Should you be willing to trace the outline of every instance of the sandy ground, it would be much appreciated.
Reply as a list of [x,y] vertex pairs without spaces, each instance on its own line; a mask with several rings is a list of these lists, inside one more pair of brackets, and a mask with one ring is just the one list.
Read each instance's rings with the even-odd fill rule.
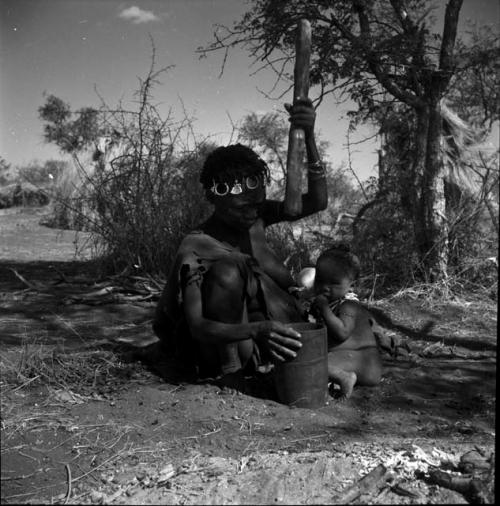
[[47,228],[39,225],[39,221],[47,212],[46,208],[15,208],[0,209],[0,260],[14,260],[22,262],[51,261],[85,260],[90,258],[92,253],[88,233]]

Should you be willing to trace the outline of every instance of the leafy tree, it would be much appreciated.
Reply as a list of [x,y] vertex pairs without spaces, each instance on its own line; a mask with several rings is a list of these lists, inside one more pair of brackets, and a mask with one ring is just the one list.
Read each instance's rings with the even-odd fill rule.
[[18,167],[17,172],[17,178],[28,182],[36,186],[45,186],[55,184],[59,179],[68,166],[68,162],[61,160],[46,160],[43,164],[38,161],[34,161],[24,166]]
[[[448,274],[453,275],[465,272],[464,267],[472,260],[497,254],[487,243],[496,243],[498,239],[498,203],[496,190],[498,186],[498,159],[496,154],[485,148],[482,142],[483,134],[463,121],[444,104],[442,104],[442,151],[443,167],[440,180],[443,187],[442,212],[446,219],[447,233],[445,237],[447,250]],[[421,260],[411,252],[418,250],[416,235],[411,233],[415,214],[414,185],[410,172],[405,169],[411,165],[414,154],[415,137],[412,133],[416,127],[413,112],[401,105],[387,111],[380,120],[381,128],[382,148],[379,153],[379,177],[371,199],[361,208],[354,222],[355,235],[359,235],[364,240],[368,237],[378,245],[370,262],[381,272],[387,273],[388,264],[384,257],[392,262],[392,274],[398,274],[392,279],[386,276],[385,281],[390,284],[399,277],[401,282],[415,282],[415,274],[422,271]],[[405,233],[387,233],[398,229]]]
[[281,188],[283,187],[284,176],[286,175],[286,165],[288,133],[289,127],[284,119],[283,115],[277,112],[273,112],[262,115],[255,113],[251,113],[245,116],[239,129],[239,139],[247,144],[253,149],[257,149],[270,167],[274,167],[278,170],[278,174],[272,174]]
[[500,117],[500,74],[499,43],[498,34],[489,24],[479,28],[473,27],[466,33],[467,39],[467,44],[459,40],[457,45],[456,58],[458,63],[456,71],[452,78],[449,91],[446,96],[447,103],[462,119],[486,135],[491,129],[493,125]]
[[[276,192],[281,195],[284,190],[284,180],[286,173],[286,165],[289,124],[284,114],[275,112],[259,115],[251,113],[244,117],[238,129],[238,139],[257,151],[265,160],[271,169],[272,176],[277,187]],[[355,191],[343,168],[332,169],[327,159],[328,142],[321,139],[321,135],[317,135],[318,152],[327,169],[327,177],[332,180],[333,184],[329,184],[330,200],[330,208],[336,208],[337,213],[342,206],[339,202],[351,199],[356,193],[356,200],[360,199],[359,192]]]
[[81,150],[97,139],[103,133],[103,129],[99,126],[99,111],[91,107],[85,107],[73,112],[68,104],[61,99],[53,95],[49,95],[43,105],[38,110],[40,118],[45,122],[44,127],[44,137],[47,142],[56,144],[60,148],[62,152],[73,154]]
[[[326,152],[328,143],[317,136],[318,151],[327,169],[328,190],[330,203],[327,210],[312,216],[295,225],[283,224],[271,227],[268,237],[274,249],[283,260],[287,260],[288,266],[297,271],[303,267],[311,265],[317,252],[332,241],[342,239],[340,223],[344,217],[352,218],[362,200],[361,192],[353,187],[351,180],[343,167],[332,168],[328,162]],[[250,113],[244,117],[238,129],[238,139],[257,151],[270,167],[271,177],[273,183],[270,189],[272,198],[284,198],[284,193],[289,124],[284,114],[276,112],[261,115]],[[301,229],[300,239],[296,240],[291,228]]]
[[[276,112],[272,112],[264,114],[250,113],[244,117],[242,122],[238,129],[238,139],[248,144],[252,149],[256,149],[273,170],[271,176],[274,180],[280,192],[284,190],[284,180],[286,173],[286,166],[288,142],[289,123],[285,117],[284,113]],[[319,154],[322,160],[326,160],[326,151],[329,143],[318,138],[317,141]]]
[[431,2],[427,0],[386,0],[378,2],[371,0],[253,0],[249,9],[233,27],[219,27],[213,43],[199,51],[204,55],[212,51],[244,45],[255,59],[274,69],[278,79],[291,79],[290,65],[293,57],[294,30],[300,17],[310,19],[313,29],[313,55],[311,65],[311,83],[320,88],[320,102],[326,95],[342,93],[353,100],[358,108],[353,114],[353,122],[377,121],[397,103],[400,111],[411,116],[411,150],[407,165],[403,168],[412,219],[420,263],[431,280],[445,277],[447,270],[447,225],[444,206],[443,158],[440,146],[442,138],[442,104],[461,62],[468,61],[470,70],[489,58],[498,60],[498,46],[483,47],[457,42],[458,23],[462,0],[448,0],[440,33],[433,31],[435,24]]
[[4,158],[0,156],[0,185],[4,185],[8,183],[11,164],[8,163]]

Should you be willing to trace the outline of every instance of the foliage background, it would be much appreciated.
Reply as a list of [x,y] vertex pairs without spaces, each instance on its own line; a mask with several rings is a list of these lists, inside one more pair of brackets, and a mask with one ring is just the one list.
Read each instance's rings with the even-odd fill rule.
[[[439,176],[446,208],[439,219],[443,229],[438,241],[422,256],[415,187],[419,180],[408,168],[418,165],[419,117],[411,107],[390,99],[370,75],[372,55],[354,47],[346,33],[335,34],[336,24],[319,24],[319,14],[311,78],[323,88],[322,101],[333,91],[339,79],[359,108],[352,111],[352,129],[365,122],[375,125],[381,142],[378,177],[363,182],[353,179],[350,165],[334,167],[326,156],[327,143],[319,138],[319,148],[328,171],[329,209],[298,224],[280,224],[269,229],[269,241],[294,274],[306,266],[313,265],[319,251],[333,242],[349,242],[365,266],[359,286],[371,294],[432,281],[426,259],[435,247],[446,251],[446,272],[441,282],[457,291],[488,287],[493,294],[496,279],[491,267],[498,252],[498,154],[479,148],[498,116],[498,36],[493,31],[473,32],[467,41],[457,40],[454,57],[461,64],[452,75],[445,101],[439,105],[443,120],[441,160],[444,173]],[[101,100],[101,104],[76,110],[55,95],[48,95],[39,110],[46,139],[74,157],[71,166],[55,161],[18,168],[14,177],[5,159],[0,166],[0,183],[30,181],[52,198],[52,226],[86,229],[94,234],[96,250],[106,268],[116,271],[124,269],[166,274],[182,236],[211,212],[196,178],[207,153],[214,147],[209,138],[200,138],[195,132],[192,117],[175,118],[171,110],[161,118],[152,91],[169,67],[157,70],[154,43],[151,67],[135,93],[136,110],[126,110],[121,103],[110,105]],[[276,48],[284,50],[286,62],[290,57],[288,50],[293,41],[294,9],[262,0],[251,3],[248,12],[237,25],[243,32],[227,30],[227,38],[219,38],[208,50],[227,48],[245,41],[233,38],[251,33],[260,37],[251,49],[253,56],[267,50],[266,64],[272,64]],[[285,115],[276,112],[267,114],[249,113],[234,129],[234,140],[247,143],[265,158],[272,170],[273,183],[268,193],[279,199],[283,194],[288,126]],[[409,28],[400,20],[405,31],[399,38],[403,46],[387,45],[382,32],[374,34],[379,49],[403,67],[407,52],[417,51],[416,39],[403,39]],[[424,2],[411,2],[412,14],[421,13],[421,41],[429,35]],[[111,140],[111,149],[95,149],[103,136]],[[297,0],[294,6],[316,12],[311,5]],[[330,43],[337,46],[335,59],[325,52]],[[409,87],[406,74],[397,69],[399,82]],[[278,23],[274,32],[263,22],[268,18]],[[419,72],[429,71],[429,60],[423,58]],[[332,15],[347,12],[343,2]],[[356,1],[355,10],[365,9],[364,2]],[[281,11],[287,14],[280,22],[274,15]],[[390,18],[392,29],[397,31],[397,18]],[[348,29],[355,27],[354,19],[349,19]],[[289,78],[284,71],[278,77]]]

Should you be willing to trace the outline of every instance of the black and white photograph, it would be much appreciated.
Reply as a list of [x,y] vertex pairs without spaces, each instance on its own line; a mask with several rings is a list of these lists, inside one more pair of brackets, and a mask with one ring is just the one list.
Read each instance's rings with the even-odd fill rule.
[[0,0],[0,499],[2,504],[119,505],[496,504],[495,488],[500,142],[500,2],[493,0]]

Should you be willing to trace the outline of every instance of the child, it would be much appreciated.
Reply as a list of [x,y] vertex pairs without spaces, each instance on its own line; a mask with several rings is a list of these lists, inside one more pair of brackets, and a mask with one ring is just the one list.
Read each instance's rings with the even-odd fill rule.
[[323,252],[317,260],[313,289],[316,296],[312,304],[311,310],[318,320],[322,320],[328,329],[328,372],[331,383],[340,385],[340,398],[346,400],[352,393],[354,385],[373,386],[380,382],[382,367],[376,339],[372,329],[372,319],[370,314],[359,302],[351,291],[354,282],[359,275],[360,267],[358,258],[351,253],[348,246],[339,245]]

